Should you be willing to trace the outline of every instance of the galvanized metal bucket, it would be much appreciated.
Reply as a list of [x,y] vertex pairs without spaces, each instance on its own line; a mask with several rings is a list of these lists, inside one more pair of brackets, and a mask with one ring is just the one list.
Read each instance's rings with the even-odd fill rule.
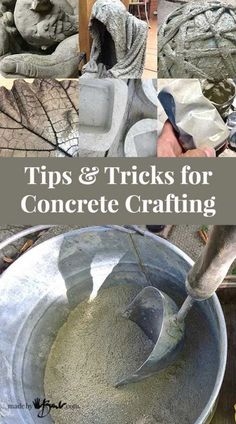
[[[152,239],[133,232],[123,232],[116,228],[94,227],[74,231],[51,239],[32,249],[17,260],[3,275],[0,282],[0,321],[1,325],[0,336],[0,410],[1,424],[38,424],[37,410],[27,407],[36,398],[44,399],[44,389],[43,384],[45,367],[50,349],[59,329],[66,320],[71,310],[80,302],[89,296],[96,296],[99,290],[125,281],[130,284],[139,284],[141,288],[147,285],[147,275],[152,284],[173,297],[176,302],[180,305],[186,295],[184,283],[186,274],[192,265],[190,258],[180,250],[161,238]],[[196,305],[200,313],[207,321],[210,330],[215,336],[215,346],[216,356],[212,358],[212,363],[217,362],[217,372],[214,376],[214,383],[209,391],[209,397],[206,401],[194,424],[201,424],[209,422],[218,397],[225,370],[227,350],[227,340],[225,323],[221,307],[215,294],[210,300]],[[46,424],[53,423],[52,419],[49,415],[42,420]],[[18,406],[16,409],[8,406]]]

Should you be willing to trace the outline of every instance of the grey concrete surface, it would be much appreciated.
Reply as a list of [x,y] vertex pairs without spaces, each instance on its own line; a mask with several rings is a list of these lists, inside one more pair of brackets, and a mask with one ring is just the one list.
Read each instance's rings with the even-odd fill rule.
[[182,5],[181,3],[168,1],[164,0],[158,0],[158,24],[159,26],[166,20],[167,16],[171,13],[178,7]]

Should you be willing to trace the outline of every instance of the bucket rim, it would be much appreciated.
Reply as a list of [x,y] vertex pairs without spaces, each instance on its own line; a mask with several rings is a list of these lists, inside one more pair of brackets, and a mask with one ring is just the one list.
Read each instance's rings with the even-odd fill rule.
[[[211,414],[217,401],[224,377],[227,360],[227,353],[228,345],[226,323],[221,305],[217,295],[213,294],[211,298],[218,320],[219,331],[221,343],[220,342],[219,361],[218,372],[216,378],[215,385],[211,395],[206,405],[201,414],[193,424],[203,424],[207,422],[207,420]],[[125,227],[113,226],[107,226],[90,226],[71,230],[53,237],[33,247],[16,260],[0,277],[0,280],[4,279],[4,276],[8,276],[14,270],[15,266],[18,266],[22,259],[30,255],[33,249],[35,254],[35,249],[39,251],[44,249],[45,243],[51,243],[62,240],[66,237],[82,234],[87,232],[120,231]],[[173,244],[169,241],[158,236],[156,240],[152,238],[153,242],[167,247],[178,255],[191,266],[193,266],[194,262],[189,256],[178,247]],[[131,229],[132,230],[124,232],[138,235],[138,233]],[[141,234],[140,237],[144,237]]]

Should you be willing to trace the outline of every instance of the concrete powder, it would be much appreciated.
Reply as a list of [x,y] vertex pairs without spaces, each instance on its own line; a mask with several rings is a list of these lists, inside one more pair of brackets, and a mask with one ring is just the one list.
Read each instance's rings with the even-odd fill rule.
[[193,310],[191,319],[187,326],[187,338],[184,351],[176,363],[159,373],[141,382],[118,388],[114,387],[115,382],[128,375],[141,365],[153,348],[153,344],[136,324],[122,317],[120,312],[128,305],[141,288],[120,285],[102,290],[94,301],[90,303],[86,301],[78,305],[70,315],[67,321],[60,330],[49,355],[45,373],[45,389],[46,397],[57,404],[60,400],[70,405],[74,404],[78,405],[79,409],[70,409],[52,410],[51,414],[56,424],[177,424],[193,424],[204,408],[214,385],[216,370],[208,365],[216,356],[213,337],[202,323],[200,335],[196,330],[198,313]]

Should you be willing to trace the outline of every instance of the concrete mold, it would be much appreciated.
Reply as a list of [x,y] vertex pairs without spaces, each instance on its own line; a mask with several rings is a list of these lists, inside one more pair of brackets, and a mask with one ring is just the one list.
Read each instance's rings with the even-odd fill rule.
[[81,79],[79,87],[80,107],[80,156],[89,156],[89,151],[93,151],[95,156],[105,156],[106,152],[113,148],[119,141],[119,137],[122,129],[122,124],[126,114],[128,99],[128,88],[125,82],[111,79],[103,80]]
[[152,119],[146,119],[139,121],[133,126],[131,128],[126,136],[124,149],[126,157],[156,157],[157,133],[157,124],[156,120]]
[[[116,157],[119,156],[131,155],[132,149],[130,146],[125,154],[125,141],[129,134],[133,126],[138,125],[134,128],[140,129],[144,143],[138,142],[139,147],[133,150],[134,156],[155,156],[154,139],[157,135],[154,135],[157,125],[157,84],[155,80],[132,80],[124,81],[113,79],[101,79],[81,78],[79,82],[80,90],[80,144],[79,155],[85,157],[101,156],[99,157],[110,156]],[[151,130],[150,129],[150,121],[152,121]]]

